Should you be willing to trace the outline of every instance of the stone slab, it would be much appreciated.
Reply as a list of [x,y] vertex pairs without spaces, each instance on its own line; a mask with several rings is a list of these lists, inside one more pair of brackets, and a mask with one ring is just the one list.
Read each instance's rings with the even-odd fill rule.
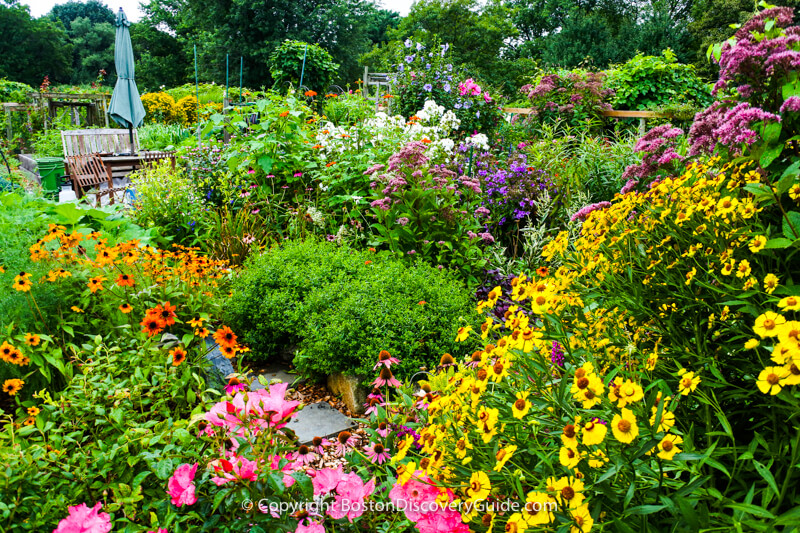
[[257,374],[250,374],[253,381],[251,384],[251,390],[257,390],[266,388],[258,380],[258,376],[263,376],[268,383],[274,380],[288,384],[290,389],[297,385],[300,381],[298,375],[287,372],[287,367],[275,365],[267,368]]
[[342,431],[351,429],[356,425],[353,421],[325,402],[319,402],[305,406],[287,426],[295,432],[301,444],[309,444],[314,437],[334,437]]
[[218,390],[222,391],[227,383],[226,376],[235,372],[230,360],[223,355],[219,349],[219,347],[214,341],[210,334],[205,340],[207,348],[210,350],[206,357],[213,365],[209,370],[208,376],[209,385]]

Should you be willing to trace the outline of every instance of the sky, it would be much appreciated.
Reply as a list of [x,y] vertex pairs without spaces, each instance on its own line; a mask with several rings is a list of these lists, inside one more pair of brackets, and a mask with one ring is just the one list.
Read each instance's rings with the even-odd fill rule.
[[[125,12],[129,20],[135,22],[141,19],[142,13],[139,7],[140,0],[103,0],[115,13],[121,7]],[[49,12],[55,4],[65,3],[65,0],[22,0],[21,3],[29,6],[32,16],[37,17],[41,16]],[[403,16],[407,15],[411,5],[415,0],[378,0],[383,8],[399,12]]]

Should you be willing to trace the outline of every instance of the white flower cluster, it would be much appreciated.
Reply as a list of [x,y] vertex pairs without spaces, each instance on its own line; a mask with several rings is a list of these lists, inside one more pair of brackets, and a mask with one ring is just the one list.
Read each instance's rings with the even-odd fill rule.
[[484,134],[476,134],[464,140],[466,146],[470,146],[487,151],[489,150],[489,144],[488,137]]
[[441,150],[447,154],[452,153],[454,142],[447,136],[460,126],[460,121],[453,112],[438,105],[432,99],[425,102],[424,107],[408,120],[399,115],[390,116],[380,111],[375,116],[353,126],[339,127],[330,122],[323,123],[319,128],[316,140],[327,157],[350,150],[356,149],[365,144],[375,146],[386,143],[397,145],[426,139],[432,143],[430,147],[436,151]]
[[314,207],[310,205],[307,209],[306,214],[312,219],[313,224],[321,228],[324,227],[325,222],[325,218],[323,213]]

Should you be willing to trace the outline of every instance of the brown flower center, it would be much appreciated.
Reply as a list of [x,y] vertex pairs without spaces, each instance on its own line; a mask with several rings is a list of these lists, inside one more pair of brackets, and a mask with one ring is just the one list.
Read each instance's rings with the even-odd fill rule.
[[780,381],[780,379],[778,375],[774,373],[771,373],[767,376],[766,381],[771,385],[777,385]]
[[631,428],[631,423],[627,420],[622,419],[618,422],[617,426],[620,431],[624,433],[630,432]]
[[561,491],[561,496],[566,500],[570,500],[574,498],[575,494],[575,492],[573,488],[569,486],[565,486]]
[[663,451],[669,452],[673,449],[674,445],[672,441],[667,440],[663,442],[661,446]]
[[583,389],[589,386],[589,379],[585,377],[582,377],[577,380],[576,384],[579,389]]
[[565,426],[563,430],[563,434],[568,438],[574,438],[576,434],[574,425],[570,424],[566,426]]
[[522,410],[525,408],[526,404],[525,400],[521,399],[517,399],[514,404],[514,407],[518,410]]

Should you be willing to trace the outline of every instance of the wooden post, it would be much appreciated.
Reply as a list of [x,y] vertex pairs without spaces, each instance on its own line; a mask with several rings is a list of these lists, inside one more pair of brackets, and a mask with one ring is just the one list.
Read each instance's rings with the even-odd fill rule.
[[103,94],[102,99],[102,104],[103,112],[105,123],[105,127],[107,128],[109,127],[108,114],[107,110],[108,111],[106,103],[106,98],[105,94]]
[[369,70],[367,66],[365,66],[364,69],[364,73],[362,81],[362,93],[365,98],[369,98],[369,91],[367,85],[368,76]]
[[9,142],[11,142],[13,137],[13,130],[11,120],[11,112],[9,107],[5,107],[6,120],[7,124],[7,138]]

